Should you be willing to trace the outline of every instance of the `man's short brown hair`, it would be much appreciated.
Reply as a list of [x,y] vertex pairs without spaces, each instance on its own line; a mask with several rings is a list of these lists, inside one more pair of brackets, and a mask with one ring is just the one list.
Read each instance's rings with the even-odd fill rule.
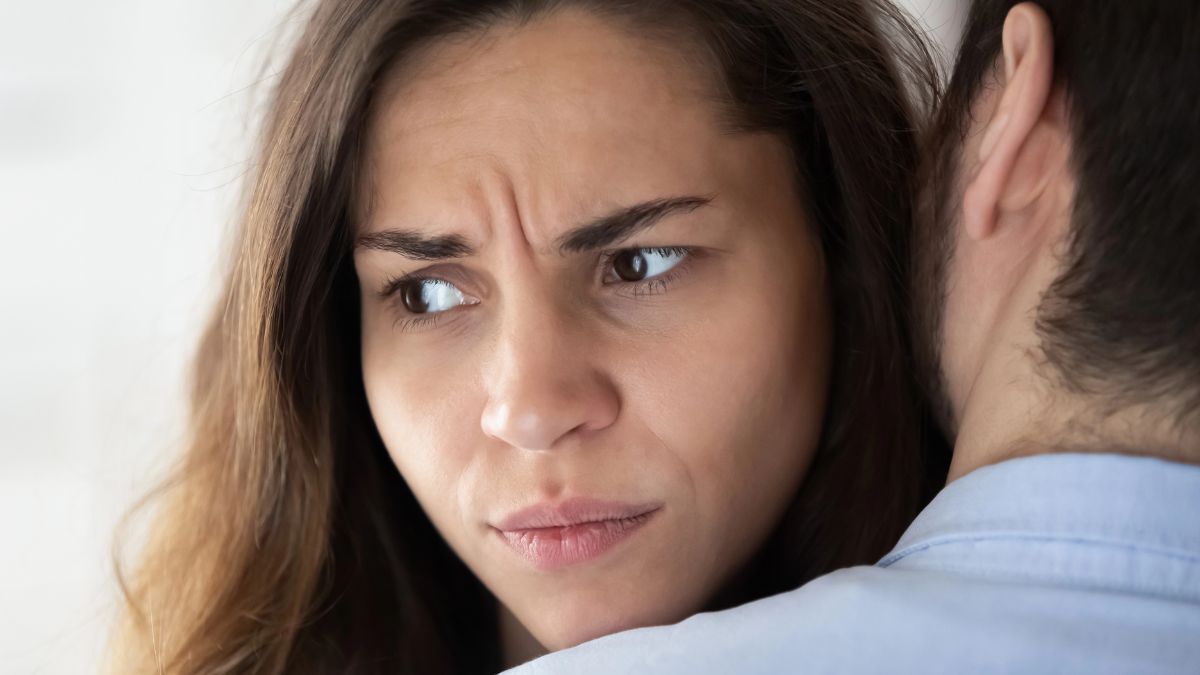
[[[1077,183],[1071,228],[1061,272],[1044,297],[1036,319],[1045,361],[1061,383],[1073,392],[1099,397],[1115,407],[1171,401],[1182,423],[1195,424],[1200,403],[1200,3],[1191,0],[1035,0],[1053,22],[1056,84],[1066,95],[1072,138],[1072,164]],[[971,5],[960,52],[937,119],[929,166],[933,186],[930,214],[920,238],[917,285],[928,292],[915,309],[929,339],[945,289],[942,285],[961,198],[959,159],[961,145],[972,123],[971,107],[1000,61],[1003,26],[1008,12],[1020,0],[975,0]],[[926,359],[936,364],[936,354],[930,351]]]

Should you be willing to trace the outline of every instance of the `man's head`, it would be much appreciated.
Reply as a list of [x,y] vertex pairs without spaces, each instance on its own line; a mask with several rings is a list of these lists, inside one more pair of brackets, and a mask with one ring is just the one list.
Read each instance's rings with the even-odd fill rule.
[[[1183,434],[1195,434],[1200,399],[1200,87],[1200,4],[1174,1],[978,0],[972,3],[961,49],[940,115],[931,161],[928,217],[919,238],[917,319],[928,349],[926,363],[941,392],[944,424],[958,439],[953,477],[973,468],[960,458],[966,440],[975,456],[968,464],[990,463],[1003,456],[1079,445],[1170,454]],[[984,446],[992,448],[990,461],[979,454]],[[1035,438],[1054,447],[1032,448]]]

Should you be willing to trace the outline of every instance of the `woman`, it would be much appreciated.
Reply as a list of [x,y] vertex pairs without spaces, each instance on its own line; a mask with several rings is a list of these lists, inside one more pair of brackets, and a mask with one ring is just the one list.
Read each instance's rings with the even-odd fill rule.
[[884,2],[811,0],[606,1],[331,0],[317,4],[274,96],[232,270],[198,356],[193,402],[194,439],[172,484],[139,571],[126,586],[130,611],[116,660],[120,672],[484,672],[625,628],[668,622],[779,592],[839,566],[871,562],[893,543],[940,477],[926,457],[901,312],[920,107],[904,94],[909,76],[932,93],[927,57],[911,29]]

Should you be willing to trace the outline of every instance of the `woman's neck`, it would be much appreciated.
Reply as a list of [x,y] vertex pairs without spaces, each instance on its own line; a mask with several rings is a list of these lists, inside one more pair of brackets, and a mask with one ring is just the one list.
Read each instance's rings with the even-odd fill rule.
[[504,667],[509,668],[516,666],[548,653],[546,649],[539,643],[508,609],[503,603],[498,602],[499,625],[502,655]]

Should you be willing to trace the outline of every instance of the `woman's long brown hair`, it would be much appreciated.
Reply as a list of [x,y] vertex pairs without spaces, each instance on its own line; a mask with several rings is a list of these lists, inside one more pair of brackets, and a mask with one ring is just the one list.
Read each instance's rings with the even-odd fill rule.
[[442,542],[386,454],[367,408],[360,370],[358,288],[350,256],[360,156],[375,90],[393,68],[431,41],[505,22],[521,24],[564,6],[578,6],[656,38],[697,45],[720,85],[732,127],[776,133],[790,142],[830,269],[836,332],[834,379],[821,448],[792,506],[756,557],[709,606],[722,607],[792,588],[837,567],[873,562],[892,545],[944,475],[944,448],[924,436],[927,416],[917,397],[904,314],[920,123],[933,97],[937,79],[921,37],[887,0],[324,0],[317,2],[273,94],[227,279],[196,356],[191,402],[190,442],[173,477],[154,493],[155,518],[134,569],[117,571],[128,604],[113,641],[113,668],[120,673],[403,673],[484,672],[500,668],[495,600]]

